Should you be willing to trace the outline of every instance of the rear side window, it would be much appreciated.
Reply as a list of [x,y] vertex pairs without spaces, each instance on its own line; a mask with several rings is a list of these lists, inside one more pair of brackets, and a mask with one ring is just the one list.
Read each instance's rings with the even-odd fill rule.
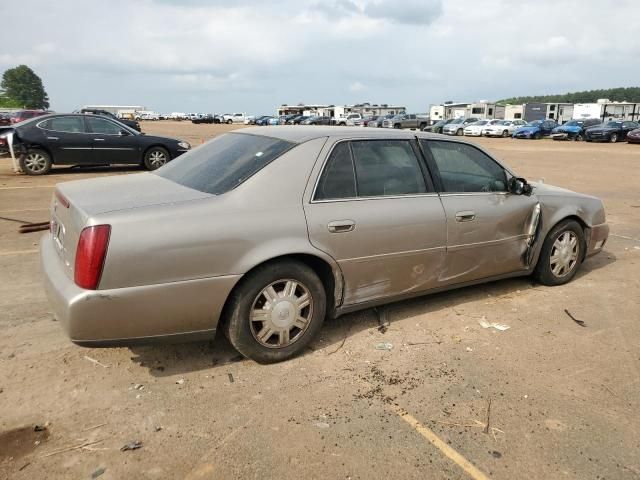
[[153,173],[187,187],[203,192],[216,195],[222,194],[236,187],[277,158],[297,144],[283,140],[264,136],[236,133],[230,133],[217,137],[211,141],[182,155]]
[[108,135],[118,135],[122,129],[121,127],[110,121],[104,119],[92,117],[87,117],[86,120],[92,133]]
[[481,151],[470,145],[454,142],[430,141],[420,140],[424,147],[430,149],[440,175],[444,192],[453,193],[480,192],[502,192],[507,190],[505,171],[499,164]]
[[316,189],[315,200],[341,199],[357,197],[375,197],[405,195],[426,193],[427,189],[422,171],[417,158],[409,141],[387,140],[364,140],[338,143],[329,157]]
[[355,173],[348,143],[342,142],[336,145],[330,156],[317,186],[315,200],[323,200],[349,198],[356,197],[355,177]]
[[54,117],[40,124],[41,128],[54,131],[66,133],[84,133],[85,129],[83,119],[80,117]]

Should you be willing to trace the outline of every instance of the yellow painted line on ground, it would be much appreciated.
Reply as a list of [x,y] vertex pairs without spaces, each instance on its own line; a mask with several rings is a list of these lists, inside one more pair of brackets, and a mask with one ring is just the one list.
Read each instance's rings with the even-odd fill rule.
[[442,440],[430,429],[422,424],[415,418],[403,409],[398,407],[393,409],[396,414],[437,448],[446,456],[455,463],[474,480],[490,480],[490,478],[476,467],[459,453]]
[[37,249],[31,249],[29,250],[16,250],[12,251],[0,252],[0,256],[6,256],[17,255],[28,254],[37,253],[40,251]]
[[31,186],[24,186],[4,187],[0,187],[0,190],[6,190],[21,189],[25,189],[46,188],[55,188],[56,185],[33,185]]

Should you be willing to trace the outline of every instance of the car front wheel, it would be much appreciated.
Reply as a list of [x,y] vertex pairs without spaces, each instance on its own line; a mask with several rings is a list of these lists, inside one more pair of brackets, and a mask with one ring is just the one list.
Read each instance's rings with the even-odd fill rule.
[[544,242],[535,271],[535,276],[540,283],[549,286],[561,285],[569,282],[575,275],[580,264],[584,257],[585,249],[584,233],[580,224],[573,220],[567,220],[560,223],[551,230]]
[[144,160],[144,167],[148,170],[152,171],[157,169],[166,164],[170,159],[169,152],[165,148],[161,147],[152,147],[145,153]]
[[609,138],[609,141],[612,143],[616,143],[618,140],[618,134],[616,133],[612,133]]
[[506,138],[510,136],[508,130],[504,130],[501,137]]
[[313,270],[305,264],[290,260],[265,265],[255,270],[232,292],[226,318],[226,335],[233,346],[243,355],[259,363],[272,363],[285,360],[301,352],[317,334],[323,324],[326,308],[326,294],[322,283]]
[[463,129],[459,129],[456,131],[456,135],[458,136],[462,136],[464,134]]
[[52,164],[51,156],[45,150],[39,149],[29,149],[26,154],[22,155],[20,159],[20,166],[23,172],[29,175],[35,176],[48,174],[51,170]]

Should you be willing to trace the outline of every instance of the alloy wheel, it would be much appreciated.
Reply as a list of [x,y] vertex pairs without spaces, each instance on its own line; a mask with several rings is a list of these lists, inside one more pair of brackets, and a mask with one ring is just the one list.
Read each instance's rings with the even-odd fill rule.
[[26,157],[24,163],[25,168],[34,173],[39,173],[45,170],[47,165],[47,160],[42,154],[38,153],[29,153]]
[[282,349],[300,339],[309,326],[313,315],[313,299],[307,287],[299,281],[288,279],[282,279],[271,283],[258,294],[253,303],[250,312],[250,322],[251,332],[256,341],[264,347]]
[[148,159],[149,164],[154,170],[162,166],[167,162],[167,158],[164,152],[157,150],[153,150],[155,151],[150,152]]
[[551,250],[550,263],[550,267],[552,272],[556,277],[561,278],[570,274],[576,266],[579,257],[580,249],[577,235],[572,231],[563,231],[555,241]]

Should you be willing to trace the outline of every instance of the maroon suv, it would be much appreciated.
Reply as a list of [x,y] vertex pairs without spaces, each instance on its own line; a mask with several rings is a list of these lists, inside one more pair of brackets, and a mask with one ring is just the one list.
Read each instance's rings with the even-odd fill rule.
[[29,119],[43,115],[47,114],[49,112],[42,110],[21,110],[12,113],[10,118],[12,125],[23,121]]

